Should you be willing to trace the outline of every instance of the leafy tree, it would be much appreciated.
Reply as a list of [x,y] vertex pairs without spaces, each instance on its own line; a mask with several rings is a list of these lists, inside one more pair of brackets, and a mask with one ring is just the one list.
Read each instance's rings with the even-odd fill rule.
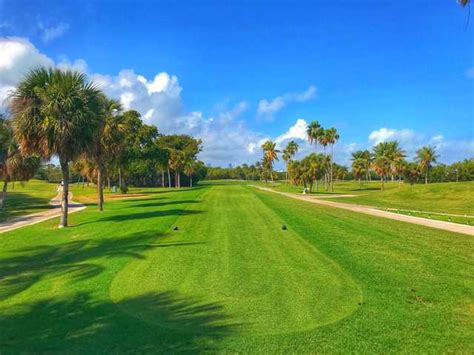
[[376,173],[380,178],[382,183],[382,190],[384,190],[384,186],[386,178],[390,172],[391,164],[391,160],[384,155],[380,155],[382,156],[376,156],[373,162],[373,167]]
[[331,191],[334,192],[333,175],[333,169],[334,161],[333,163],[334,150],[334,146],[339,139],[340,137],[338,133],[336,128],[332,127],[325,131],[326,139],[327,137],[327,142],[331,145],[330,166],[330,170],[329,174],[330,178]]
[[62,172],[63,186],[60,227],[66,227],[68,223],[69,167],[70,162],[74,160],[92,144],[100,126],[100,92],[94,84],[87,81],[85,75],[79,72],[40,68],[31,71],[22,79],[9,98],[10,108],[12,113],[15,130],[15,137],[22,151],[28,154],[36,154],[45,160],[49,159],[54,155],[58,156]]
[[323,128],[321,126],[318,121],[312,121],[307,127],[306,131],[308,139],[309,144],[315,144],[315,151],[317,154],[317,146],[319,138],[323,132]]
[[21,153],[14,139],[13,130],[10,121],[0,114],[0,175],[3,179],[3,185],[0,197],[0,208],[2,208],[6,199],[7,193],[8,183],[15,180],[24,181],[28,180],[33,177],[40,165],[40,158],[34,155],[25,155]]
[[421,170],[425,172],[425,184],[428,184],[429,175],[430,169],[431,169],[433,164],[437,162],[437,158],[439,157],[436,153],[436,151],[434,147],[429,146],[425,146],[421,148],[416,152],[416,158]]
[[286,164],[286,180],[288,183],[289,178],[288,173],[288,166],[291,162],[294,156],[297,152],[299,148],[298,144],[292,140],[293,141],[288,142],[287,146],[286,147],[283,151],[283,153],[282,157]]
[[280,153],[280,151],[276,149],[276,143],[271,141],[272,140],[267,140],[262,146],[263,151],[264,155],[264,162],[268,170],[268,172],[271,178],[272,184],[273,186],[274,184],[273,173],[273,163],[275,160],[278,161],[278,153]]

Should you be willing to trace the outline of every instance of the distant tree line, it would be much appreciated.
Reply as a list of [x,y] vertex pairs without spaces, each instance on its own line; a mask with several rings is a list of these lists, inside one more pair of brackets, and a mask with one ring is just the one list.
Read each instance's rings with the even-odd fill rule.
[[[61,218],[60,227],[67,227],[69,188],[70,181],[85,180],[96,183],[98,209],[103,210],[103,193],[105,185],[118,185],[122,192],[126,194],[128,185],[147,186],[180,187],[185,184],[190,186],[205,175],[204,164],[196,159],[202,148],[202,141],[187,135],[164,135],[159,133],[157,127],[145,124],[136,110],[124,111],[119,102],[109,98],[93,83],[88,81],[85,74],[68,70],[37,68],[27,73],[7,99],[8,114],[0,116],[0,177],[3,181],[0,206],[6,198],[8,183],[15,180],[26,181],[35,175],[53,181],[62,180]],[[59,162],[59,167],[49,164],[40,166],[53,158]]]
[[[335,128],[324,129],[317,121],[313,121],[307,127],[306,133],[310,144],[314,144],[315,152],[308,155],[300,160],[293,160],[299,148],[296,142],[290,141],[282,152],[276,148],[276,143],[269,140],[262,145],[263,155],[262,159],[251,165],[244,164],[233,168],[224,168],[216,167],[208,168],[206,178],[211,179],[259,180],[272,183],[276,180],[283,180],[290,184],[306,187],[311,192],[314,188],[317,192],[322,184],[326,191],[334,191],[334,180],[358,180],[361,186],[363,180],[368,181],[377,180],[381,182],[381,188],[384,189],[385,183],[389,181],[401,183],[403,181],[412,184],[424,182],[470,181],[474,180],[474,159],[468,159],[448,165],[438,163],[438,155],[435,148],[430,146],[421,147],[416,153],[415,161],[407,161],[405,152],[397,141],[380,142],[371,150],[360,150],[352,153],[352,162],[350,170],[344,166],[333,163],[333,149],[339,138],[339,134]],[[275,172],[273,167],[275,161],[279,160],[280,153],[287,169],[283,172]],[[323,151],[318,153],[318,148]]]

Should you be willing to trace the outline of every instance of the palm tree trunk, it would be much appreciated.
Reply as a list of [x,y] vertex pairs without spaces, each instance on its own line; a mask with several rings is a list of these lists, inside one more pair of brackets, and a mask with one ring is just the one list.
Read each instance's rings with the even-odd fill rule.
[[270,169],[270,174],[272,185],[272,187],[274,187],[273,172],[271,168]]
[[190,180],[190,185],[188,186],[193,187],[192,180],[192,175],[189,176]]
[[68,210],[69,178],[69,161],[60,160],[60,164],[62,172],[63,182],[62,194],[61,199],[61,215],[59,228],[68,227]]
[[168,187],[171,188],[171,178],[169,166],[167,168],[168,184]]
[[119,188],[121,192],[122,194],[123,192],[123,183],[122,178],[121,169],[119,166],[118,171],[118,180]]
[[2,192],[0,200],[0,208],[2,208],[6,199],[7,193],[7,188],[9,180],[10,180],[8,174],[6,178],[5,178],[2,190]]
[[107,176],[107,182],[109,193],[111,190],[111,183],[110,176]]
[[161,169],[162,181],[162,186],[164,189],[165,184],[165,180],[164,169]]
[[425,184],[428,184],[428,175],[429,169],[427,168],[425,176]]
[[98,168],[97,175],[97,201],[98,209],[99,211],[103,211],[104,196],[103,195],[103,183],[102,179],[103,175],[102,168]]
[[361,182],[361,178],[357,179],[359,180],[359,190],[361,190],[362,186]]

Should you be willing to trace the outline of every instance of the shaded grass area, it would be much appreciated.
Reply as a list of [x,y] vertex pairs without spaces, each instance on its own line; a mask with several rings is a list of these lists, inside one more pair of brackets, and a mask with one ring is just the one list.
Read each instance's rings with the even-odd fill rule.
[[71,228],[58,230],[54,220],[3,234],[0,240],[0,348],[3,353],[36,352],[193,352],[347,352],[472,352],[474,348],[474,282],[472,277],[474,241],[471,237],[311,204],[243,186],[208,185],[198,189],[183,191],[150,191],[147,197],[110,201],[102,214],[92,207],[71,216]]
[[25,183],[15,182],[14,187],[12,183],[9,183],[7,192],[7,196],[4,207],[0,211],[0,222],[12,218],[41,211],[50,208],[49,202],[56,194],[56,184],[49,184],[43,181],[35,180],[31,180]]

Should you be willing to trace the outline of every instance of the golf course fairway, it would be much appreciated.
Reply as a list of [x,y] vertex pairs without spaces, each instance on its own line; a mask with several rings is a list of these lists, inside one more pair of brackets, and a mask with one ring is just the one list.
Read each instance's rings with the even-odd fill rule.
[[[335,263],[298,235],[295,231],[281,229],[285,222],[270,208],[261,201],[249,188],[237,185],[213,186],[202,195],[198,203],[192,204],[193,210],[200,212],[181,216],[176,221],[177,231],[171,231],[161,240],[181,244],[180,248],[152,248],[146,252],[144,258],[133,260],[113,278],[110,291],[111,297],[117,303],[151,292],[173,292],[177,299],[193,298],[199,304],[221,305],[227,317],[218,317],[212,322],[214,326],[233,326],[236,331],[254,334],[277,334],[307,330],[338,321],[354,312],[362,303],[362,294],[357,284]],[[183,322],[178,323],[148,315],[145,308],[133,309],[128,308],[126,312],[166,328],[183,327]],[[191,321],[189,327],[194,327]]]

